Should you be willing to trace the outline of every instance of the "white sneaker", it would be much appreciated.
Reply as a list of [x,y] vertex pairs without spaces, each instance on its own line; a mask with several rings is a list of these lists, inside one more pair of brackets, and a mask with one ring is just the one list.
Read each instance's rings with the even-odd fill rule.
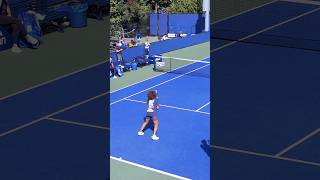
[[143,131],[139,131],[138,134],[140,136],[144,135],[144,132]]
[[11,52],[16,53],[21,53],[22,51],[18,46],[14,46],[11,48]]
[[35,38],[28,34],[25,36],[25,38],[27,41],[28,42],[33,45],[38,45],[39,43],[39,41]]
[[159,140],[159,137],[155,135],[152,135],[151,138],[156,141],[157,140]]

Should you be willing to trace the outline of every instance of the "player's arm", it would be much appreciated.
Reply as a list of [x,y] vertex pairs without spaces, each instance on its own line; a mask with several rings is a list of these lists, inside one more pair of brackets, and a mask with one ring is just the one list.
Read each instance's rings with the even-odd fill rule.
[[156,100],[155,106],[157,110],[160,108],[160,105],[158,101],[158,96]]
[[157,110],[160,108],[159,99],[158,94],[158,92],[159,91],[155,90],[157,95],[155,103],[155,106]]

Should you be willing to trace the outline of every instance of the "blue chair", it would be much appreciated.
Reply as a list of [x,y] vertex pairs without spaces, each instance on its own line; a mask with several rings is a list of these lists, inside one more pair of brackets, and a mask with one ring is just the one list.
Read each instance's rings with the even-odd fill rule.
[[130,71],[132,63],[135,63],[135,59],[123,59],[123,64],[125,72],[126,71]]
[[135,63],[136,61],[139,67],[146,65],[147,63],[148,65],[148,58],[145,57],[147,56],[137,56],[135,59]]
[[131,63],[135,61],[123,59],[121,60],[118,59],[118,56],[116,52],[112,52],[111,55],[112,61],[114,65],[115,66],[122,65],[124,67],[124,71],[129,71],[131,67]]
[[44,20],[41,22],[41,26],[45,28],[49,26],[53,26],[54,27],[60,32],[64,32],[64,28],[62,25],[63,21],[64,23],[64,18],[66,18],[68,14],[67,15],[67,11],[62,10],[61,8],[69,2],[72,2],[69,0],[36,0],[37,2],[37,12],[38,12],[46,16]]

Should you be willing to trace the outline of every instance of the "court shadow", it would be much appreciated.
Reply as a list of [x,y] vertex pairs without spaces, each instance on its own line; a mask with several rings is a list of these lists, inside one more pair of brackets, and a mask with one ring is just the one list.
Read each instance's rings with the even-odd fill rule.
[[204,140],[202,140],[201,143],[200,147],[201,147],[206,154],[210,157],[211,157],[211,148],[209,143],[209,139],[208,141]]
[[145,131],[149,130],[153,132],[154,128],[154,124],[152,119],[151,118],[149,122],[143,131],[145,132]]

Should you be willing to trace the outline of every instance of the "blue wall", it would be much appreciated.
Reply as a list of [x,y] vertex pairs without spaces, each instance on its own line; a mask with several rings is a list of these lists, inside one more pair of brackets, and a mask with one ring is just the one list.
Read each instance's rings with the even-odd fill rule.
[[183,38],[179,38],[163,41],[162,41],[151,43],[150,48],[150,55],[157,55],[172,51],[187,47],[202,43],[207,42],[210,40],[210,32],[204,32],[206,33],[202,33],[185,37]]
[[[162,35],[169,33],[179,33],[181,30],[183,33],[190,34],[195,34],[203,32],[203,31],[205,27],[205,15],[203,14],[159,14],[159,34]],[[157,14],[150,14],[150,35],[157,35]]]
[[123,54],[123,60],[126,62],[132,61],[132,58],[133,60],[136,56],[137,58],[137,54],[140,55],[144,55],[145,51],[144,46],[136,46],[138,47],[128,48],[124,50],[122,56]]
[[11,34],[8,33],[8,32],[4,27],[0,26],[0,51],[11,48],[12,46],[12,41]]
[[[168,32],[168,15],[166,14],[159,14],[159,34],[162,35],[167,34]],[[155,33],[151,35],[157,35],[157,14],[151,14],[150,17],[150,32],[151,32]]]
[[[205,33],[200,33],[195,35],[191,35],[183,38],[177,38],[169,40],[164,41],[160,41],[151,43],[150,48],[150,55],[159,55],[168,52],[191,46],[202,43],[207,42],[210,40],[210,32],[203,32]],[[133,59],[138,56],[144,56],[144,47],[143,45],[123,50],[123,60],[126,62],[132,62]],[[111,56],[113,59],[114,62],[116,57],[115,53],[112,53]]]

